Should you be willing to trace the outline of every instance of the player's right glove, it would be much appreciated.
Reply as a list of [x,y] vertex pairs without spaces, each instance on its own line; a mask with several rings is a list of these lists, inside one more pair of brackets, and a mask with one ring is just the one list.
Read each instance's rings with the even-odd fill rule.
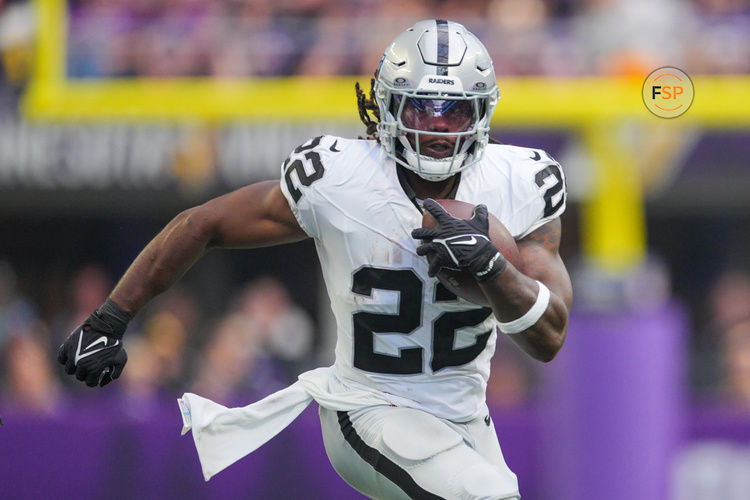
[[122,345],[122,338],[131,316],[108,298],[103,305],[93,313],[83,324],[76,328],[59,348],[57,356],[58,362],[64,365],[66,373],[70,375],[74,374],[78,380],[83,381],[90,387],[94,387],[98,385],[102,387],[119,377],[127,361],[127,354]]

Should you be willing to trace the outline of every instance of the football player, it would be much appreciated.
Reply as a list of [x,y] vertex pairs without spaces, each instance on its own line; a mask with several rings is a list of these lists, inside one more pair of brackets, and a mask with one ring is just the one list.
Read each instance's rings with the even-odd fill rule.
[[[336,358],[317,397],[326,452],[337,472],[353,487],[371,498],[520,498],[516,477],[506,465],[485,402],[485,390],[498,332],[506,333],[524,352],[545,363],[554,357],[564,342],[573,291],[558,250],[561,232],[560,216],[565,207],[565,183],[560,165],[544,151],[489,143],[489,121],[499,99],[493,64],[484,45],[459,23],[426,19],[400,34],[384,52],[369,99],[358,90],[360,109],[371,138],[354,140],[330,136],[317,137],[296,148],[282,165],[280,182],[255,183],[180,213],[142,250],[103,305],[61,345],[58,358],[68,372],[90,386],[103,386],[119,376],[127,359],[121,340],[130,319],[152,298],[170,286],[210,248],[260,247],[314,238],[337,326]],[[477,306],[454,295],[434,277],[442,267],[459,268],[473,274],[492,308]],[[488,237],[488,211],[495,215],[516,239],[523,262],[523,272],[507,262]],[[448,197],[478,205],[471,220],[454,219],[433,200]],[[424,209],[438,220],[436,228],[420,229]]]

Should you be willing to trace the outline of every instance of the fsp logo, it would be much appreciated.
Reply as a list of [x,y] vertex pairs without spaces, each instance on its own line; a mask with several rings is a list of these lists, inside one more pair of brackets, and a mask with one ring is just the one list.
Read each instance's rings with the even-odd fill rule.
[[643,83],[642,96],[647,109],[657,116],[664,118],[674,118],[682,115],[688,110],[692,103],[694,95],[693,85],[688,75],[680,69],[673,67],[662,67],[652,72]]

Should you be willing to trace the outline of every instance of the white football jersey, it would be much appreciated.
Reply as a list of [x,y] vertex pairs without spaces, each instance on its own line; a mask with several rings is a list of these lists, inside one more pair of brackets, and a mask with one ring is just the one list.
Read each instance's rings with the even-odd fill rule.
[[[377,142],[323,135],[297,148],[282,166],[281,188],[302,229],[315,241],[338,330],[334,369],[337,377],[346,387],[378,391],[396,405],[422,409],[442,418],[463,422],[475,417],[485,403],[485,391],[496,340],[496,322],[491,311],[458,298],[428,274],[427,259],[416,254],[417,241],[411,237],[411,231],[421,226],[422,214],[401,185],[395,163],[385,156]],[[562,171],[554,159],[541,150],[503,145],[488,145],[482,160],[461,173],[454,199],[474,204],[484,203],[517,240],[562,213],[565,207],[565,185]]]

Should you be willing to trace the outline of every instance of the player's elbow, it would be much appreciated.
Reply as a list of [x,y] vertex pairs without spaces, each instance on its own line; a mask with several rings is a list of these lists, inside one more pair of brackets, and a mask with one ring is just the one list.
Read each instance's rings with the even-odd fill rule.
[[542,334],[543,340],[535,342],[532,346],[524,349],[531,357],[540,362],[547,363],[553,360],[561,349],[564,341],[564,332],[562,335],[551,332],[546,332]]
[[555,332],[552,334],[550,339],[546,344],[543,349],[540,349],[538,353],[537,359],[542,362],[547,363],[554,359],[562,348],[566,332],[564,330],[561,332]]
[[184,210],[175,217],[172,222],[177,229],[182,232],[195,242],[210,247],[212,242],[215,237],[217,224],[211,210],[204,205],[201,205]]

